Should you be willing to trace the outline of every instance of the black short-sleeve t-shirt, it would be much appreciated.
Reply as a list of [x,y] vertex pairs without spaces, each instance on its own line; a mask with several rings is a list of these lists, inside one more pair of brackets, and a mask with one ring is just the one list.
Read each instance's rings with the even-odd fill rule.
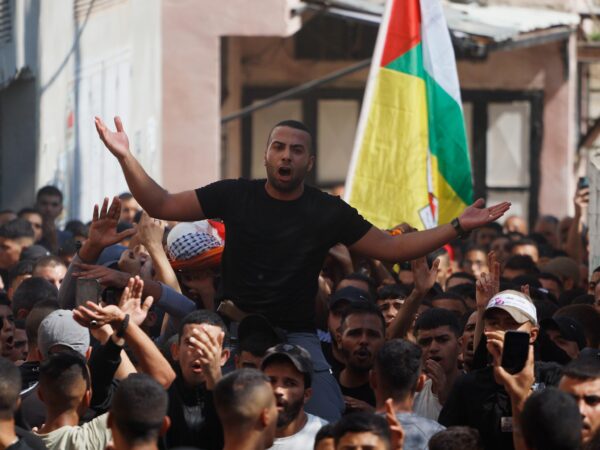
[[268,195],[265,188],[265,180],[249,180],[239,179],[220,181],[195,190],[206,218],[222,218],[226,227],[226,241],[222,264],[222,284],[219,297],[229,299],[246,312],[264,314],[275,325],[290,331],[314,330],[314,301],[318,286],[318,276],[328,249],[339,242],[350,246],[365,235],[372,225],[338,197],[330,195],[310,186],[305,186],[304,192],[298,199],[290,201],[277,200]]

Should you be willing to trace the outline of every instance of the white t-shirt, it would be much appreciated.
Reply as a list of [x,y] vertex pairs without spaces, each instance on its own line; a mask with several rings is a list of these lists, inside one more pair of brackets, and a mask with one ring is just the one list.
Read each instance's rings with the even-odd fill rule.
[[288,437],[276,438],[273,445],[270,449],[283,450],[308,450],[313,449],[315,437],[320,428],[328,423],[327,421],[317,416],[306,413],[308,418],[306,423],[302,429],[293,435]]
[[432,420],[437,421],[442,408],[442,407],[436,395],[432,391],[432,381],[428,378],[425,382],[422,390],[415,395],[413,406],[413,412],[418,415]]
[[105,450],[105,449],[112,437],[110,429],[107,426],[107,413],[106,413],[80,426],[65,426],[46,434],[37,434],[45,444],[48,450]]

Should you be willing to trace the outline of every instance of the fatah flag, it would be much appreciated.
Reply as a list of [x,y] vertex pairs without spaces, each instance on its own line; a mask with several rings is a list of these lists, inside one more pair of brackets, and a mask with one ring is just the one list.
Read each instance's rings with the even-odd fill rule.
[[360,117],[347,181],[345,199],[374,224],[382,228],[388,228],[405,221],[420,230],[449,222],[472,202],[472,180],[455,59],[449,32],[439,0],[388,0],[379,32]]

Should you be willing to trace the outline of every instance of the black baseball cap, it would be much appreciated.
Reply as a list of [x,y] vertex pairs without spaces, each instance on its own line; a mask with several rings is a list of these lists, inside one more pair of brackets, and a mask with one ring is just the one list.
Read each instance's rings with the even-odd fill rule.
[[567,316],[561,316],[557,317],[545,319],[540,322],[540,326],[545,329],[551,329],[558,330],[562,338],[568,341],[572,341],[577,343],[579,350],[583,349],[586,345],[586,340],[584,328],[577,320]]
[[337,304],[342,301],[346,301],[350,305],[362,303],[371,303],[371,299],[369,293],[358,288],[351,286],[347,286],[337,291],[330,297],[329,302],[329,308],[330,310],[334,309]]
[[285,343],[274,346],[268,349],[261,363],[261,370],[264,370],[269,363],[274,360],[286,359],[290,361],[299,372],[305,375],[305,386],[307,389],[311,385],[314,368],[310,354],[307,350],[300,346],[293,344]]

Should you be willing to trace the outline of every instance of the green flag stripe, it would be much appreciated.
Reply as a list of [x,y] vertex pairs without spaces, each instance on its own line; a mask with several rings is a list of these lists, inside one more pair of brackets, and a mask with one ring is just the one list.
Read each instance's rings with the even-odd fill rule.
[[471,204],[473,195],[473,190],[471,178],[471,168],[467,146],[462,111],[460,107],[456,102],[424,69],[421,43],[387,65],[387,68],[418,77],[426,81],[427,95],[429,143],[432,154],[437,157],[439,171],[459,197],[466,204]]

